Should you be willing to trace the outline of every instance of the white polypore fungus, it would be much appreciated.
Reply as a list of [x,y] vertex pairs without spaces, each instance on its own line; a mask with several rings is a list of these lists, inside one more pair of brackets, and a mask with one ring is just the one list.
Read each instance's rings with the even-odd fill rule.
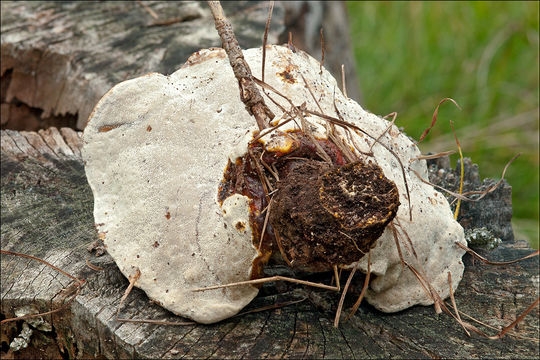
[[[238,87],[224,50],[211,48],[194,54],[182,68],[169,76],[153,73],[118,84],[101,99],[91,115],[85,131],[83,152],[88,180],[94,194],[94,220],[108,250],[124,275],[129,276],[138,268],[142,274],[135,284],[170,311],[202,323],[212,323],[234,315],[255,297],[258,288],[248,285],[198,292],[191,289],[248,280],[252,274],[252,262],[258,255],[250,223],[250,198],[236,193],[219,203],[217,193],[229,159],[233,162],[247,152],[248,143],[257,133],[256,123],[240,100]],[[336,133],[359,157],[377,162],[387,177],[398,186],[401,204],[393,223],[397,225],[400,247],[405,261],[419,270],[443,299],[449,295],[448,272],[452,274],[454,291],[461,279],[464,267],[461,258],[464,252],[455,242],[465,244],[463,230],[453,217],[446,199],[430,186],[420,181],[412,170],[427,180],[426,160],[412,161],[421,151],[393,125],[379,141],[395,152],[404,166],[410,193],[410,210],[400,165],[394,156],[380,144],[373,145],[373,156],[361,155],[358,150],[368,153],[373,139],[360,133],[336,127]],[[305,103],[305,108],[337,117],[334,102],[344,120],[354,124],[376,138],[383,133],[390,123],[365,111],[355,102],[343,96],[331,75],[324,69],[321,75],[319,62],[304,53],[279,46],[267,46],[265,81],[298,106]],[[367,300],[378,309],[388,312],[398,311],[416,304],[433,304],[432,300],[411,271],[402,265],[392,232],[388,227],[371,251],[371,270],[374,278],[366,295]],[[260,78],[262,52],[259,48],[243,51],[255,77]],[[327,123],[321,117],[304,115],[316,136],[324,136]],[[271,133],[261,139],[269,149],[291,146],[287,138],[272,138]],[[273,123],[284,121],[289,117],[264,94],[266,104],[277,115]],[[266,92],[286,110],[291,110],[290,103],[267,89]],[[359,263],[360,269],[367,272],[367,255]],[[296,128],[294,120],[279,130]],[[316,103],[304,82],[303,77],[316,98]]]

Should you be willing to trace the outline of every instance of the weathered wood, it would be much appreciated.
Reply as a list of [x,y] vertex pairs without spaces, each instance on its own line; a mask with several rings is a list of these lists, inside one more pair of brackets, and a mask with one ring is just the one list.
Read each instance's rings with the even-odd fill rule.
[[[54,327],[56,338],[44,331],[34,331],[34,346],[11,355],[24,357],[39,353],[38,349],[67,354],[72,357],[135,357],[238,358],[242,357],[329,358],[493,357],[506,358],[538,356],[538,342],[508,336],[501,340],[488,340],[475,335],[469,338],[455,321],[445,314],[436,315],[432,307],[416,307],[397,314],[383,314],[366,305],[349,321],[342,321],[339,329],[333,328],[332,321],[338,298],[337,294],[291,284],[266,284],[249,309],[307,297],[306,301],[282,308],[237,317],[212,325],[170,326],[116,322],[114,314],[128,283],[109,256],[94,257],[86,248],[98,238],[93,227],[92,194],[86,182],[83,165],[79,155],[80,139],[71,129],[52,130],[41,133],[2,131],[1,138],[2,233],[1,246],[4,250],[16,251],[40,257],[78,277],[86,279],[87,283],[68,310],[44,318]],[[534,258],[514,265],[495,267],[472,262],[467,256],[465,276],[455,297],[460,310],[498,328],[512,322],[538,295],[538,259]],[[71,282],[66,277],[35,261],[2,254],[1,273],[2,317],[10,317],[22,306],[32,305],[39,311],[46,311],[59,306],[63,300],[62,291]],[[135,289],[126,301],[121,318],[184,321],[152,303],[142,291]],[[525,242],[505,243],[487,256],[494,259],[510,259],[528,254],[530,250]],[[513,334],[534,339],[539,338],[538,307],[524,319]],[[349,310],[362,285],[362,278],[357,278],[346,303],[345,310]],[[4,325],[2,338],[5,342],[17,335],[18,328]],[[268,268],[267,273],[291,275],[289,270],[277,266]],[[86,259],[105,270],[96,272],[86,265]],[[318,281],[329,281],[330,275],[320,278],[306,277]],[[44,339],[50,339],[49,347],[43,345]],[[484,329],[493,335],[496,330]]]
[[[159,15],[159,23],[171,20],[169,25],[152,25],[156,21],[138,2],[1,2],[2,70],[2,128],[33,130],[49,128],[38,132],[6,130],[1,132],[1,248],[40,257],[86,281],[85,287],[65,311],[44,318],[55,331],[34,330],[30,346],[17,352],[9,351],[9,344],[21,331],[22,321],[4,324],[1,329],[2,357],[59,357],[238,358],[282,357],[286,358],[487,357],[538,357],[538,342],[508,336],[499,341],[487,340],[475,335],[469,339],[458,324],[446,315],[436,315],[431,307],[416,307],[397,314],[383,314],[364,304],[349,322],[342,321],[339,329],[333,329],[332,322],[338,299],[338,294],[284,283],[266,284],[248,309],[305,298],[303,302],[282,308],[237,317],[212,325],[170,326],[124,323],[115,320],[115,311],[128,283],[108,254],[97,257],[87,249],[98,239],[93,226],[93,202],[80,156],[81,134],[67,128],[54,129],[51,125],[84,127],[87,116],[99,98],[115,83],[151,71],[168,74],[177,69],[197,49],[220,45],[211,16],[204,3],[144,2]],[[538,258],[503,267],[493,267],[471,262],[467,256],[465,275],[455,298],[461,310],[495,327],[507,325],[538,296]],[[17,310],[28,305],[42,312],[59,307],[65,299],[70,280],[61,274],[33,260],[1,254],[1,318],[12,317]],[[252,47],[261,45],[267,7],[265,3],[225,2],[224,6],[242,47]],[[122,309],[121,318],[184,321],[151,302],[142,291],[134,289]],[[487,255],[495,259],[512,259],[531,252],[525,242],[509,242]],[[535,339],[539,338],[538,307],[511,333]],[[283,8],[276,3],[269,42],[275,43],[280,34],[286,34]],[[291,273],[288,269],[275,266],[267,269],[269,275],[300,276],[308,280],[329,281],[330,275],[311,276]],[[357,277],[345,304],[345,311],[349,310],[362,285],[362,277]],[[86,265],[86,260],[104,270],[96,271]],[[334,48],[338,45],[335,37],[326,33]],[[310,22],[310,31],[319,27]]]
[[[116,83],[151,72],[170,74],[179,68],[192,53],[204,48],[219,47],[221,43],[215,29],[211,14],[205,2],[147,2],[149,7],[160,17],[156,20],[138,2],[1,2],[2,19],[1,73],[3,78],[2,95],[2,128],[21,130],[35,130],[52,126],[68,126],[83,129],[94,105]],[[233,25],[241,46],[245,48],[261,46],[268,6],[262,2],[239,1],[224,4],[224,8]],[[269,35],[269,43],[277,43],[279,34],[283,31],[283,9],[280,5],[274,7],[274,15]]]

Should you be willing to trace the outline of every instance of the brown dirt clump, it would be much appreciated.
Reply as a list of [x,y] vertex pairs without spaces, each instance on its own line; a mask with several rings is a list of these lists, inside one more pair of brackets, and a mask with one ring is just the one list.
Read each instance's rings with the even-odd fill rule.
[[287,176],[277,183],[278,190],[275,196],[270,218],[275,231],[279,232],[282,244],[287,256],[294,267],[314,271],[326,271],[331,269],[332,265],[346,265],[357,261],[373,246],[384,230],[387,224],[395,217],[399,204],[399,197],[396,185],[384,176],[381,169],[372,162],[365,163],[360,161],[341,166],[332,166],[326,163],[308,159],[295,161],[294,171],[289,171]]

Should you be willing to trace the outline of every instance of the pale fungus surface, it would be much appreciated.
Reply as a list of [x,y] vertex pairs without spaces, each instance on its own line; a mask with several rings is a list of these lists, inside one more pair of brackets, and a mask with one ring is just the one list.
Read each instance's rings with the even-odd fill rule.
[[[236,193],[220,201],[218,194],[227,165],[247,153],[248,144],[258,133],[255,119],[249,115],[239,96],[238,84],[223,49],[208,49],[194,54],[182,68],[168,76],[154,73],[122,82],[111,89],[96,106],[85,129],[83,154],[87,177],[94,195],[94,214],[96,226],[109,252],[125,276],[132,276],[138,268],[141,277],[134,284],[168,310],[201,323],[212,323],[235,315],[256,296],[258,289],[251,284],[197,292],[192,289],[249,280],[256,272],[252,264],[260,254],[250,220],[253,199]],[[461,258],[464,252],[455,242],[466,245],[462,228],[454,219],[445,197],[419,179],[411,170],[415,170],[425,180],[428,176],[425,160],[413,160],[421,154],[416,144],[392,125],[379,141],[395,152],[404,166],[410,193],[410,208],[400,165],[394,156],[380,144],[374,144],[372,156],[359,153],[368,153],[374,140],[362,134],[336,126],[335,132],[363,161],[374,161],[397,187],[401,204],[393,221],[397,229],[402,258],[421,273],[442,298],[449,296],[448,273],[452,275],[454,291],[461,279],[464,268]],[[351,122],[376,138],[386,131],[389,122],[367,112],[354,101],[345,97],[333,77],[314,59],[305,53],[280,46],[267,46],[265,81],[298,106],[337,118],[336,107],[345,121]],[[388,226],[371,251],[372,280],[366,298],[374,307],[387,312],[399,311],[416,304],[433,304],[432,300],[413,273],[402,264],[392,231]],[[265,101],[276,116],[272,125],[287,120],[291,107],[287,100],[267,89],[266,91],[282,108],[264,95]],[[273,132],[260,139],[268,151],[287,150],[295,145],[287,136]],[[328,123],[315,115],[303,114],[316,138],[325,138]],[[260,79],[262,48],[243,51],[255,77]],[[297,119],[282,126],[281,131],[297,129],[301,122]],[[367,272],[367,255],[357,264],[362,271]]]

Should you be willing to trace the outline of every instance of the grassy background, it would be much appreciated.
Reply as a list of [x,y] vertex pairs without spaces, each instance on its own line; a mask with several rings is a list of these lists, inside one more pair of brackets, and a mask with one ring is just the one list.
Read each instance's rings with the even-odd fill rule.
[[[404,128],[407,134],[417,139],[429,124],[434,110],[441,99],[451,97],[462,107],[461,111],[448,102],[441,106],[437,124],[421,146],[422,152],[451,150],[456,148],[448,120],[453,120],[465,156],[471,157],[480,167],[481,177],[499,178],[506,163],[518,152],[523,153],[509,168],[505,177],[513,187],[514,230],[517,238],[529,240],[533,247],[538,248],[539,212],[539,2],[348,2],[350,28],[362,96],[361,104],[373,113],[384,115],[394,111],[399,113],[395,124]],[[459,157],[452,155],[452,167]]]

